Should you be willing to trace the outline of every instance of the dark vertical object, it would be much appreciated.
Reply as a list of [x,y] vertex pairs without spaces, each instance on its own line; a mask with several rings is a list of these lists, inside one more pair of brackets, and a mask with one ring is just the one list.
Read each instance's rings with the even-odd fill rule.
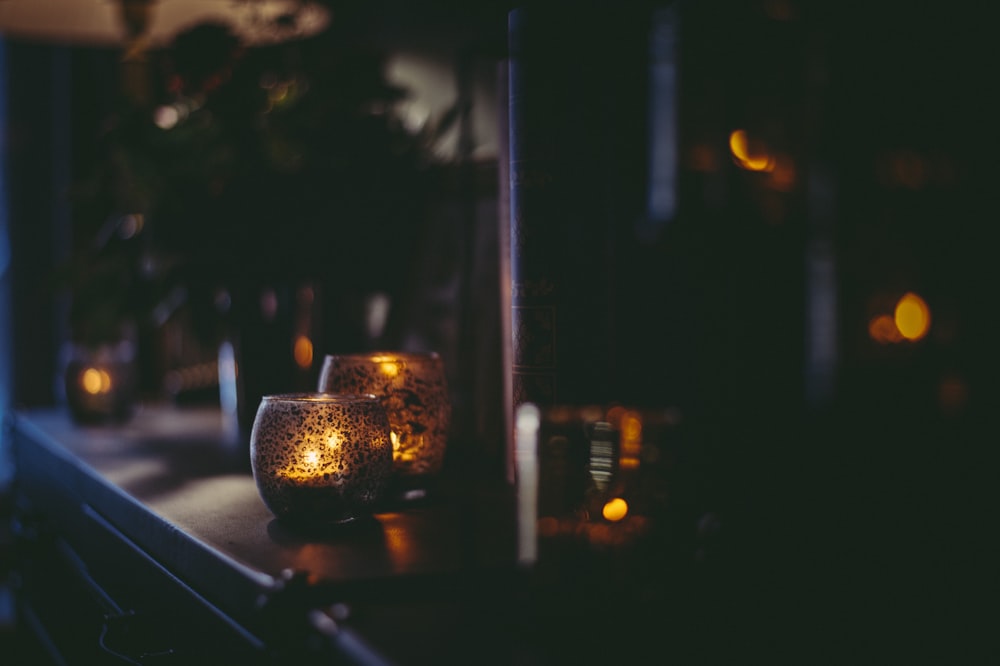
[[459,333],[456,343],[458,384],[462,390],[452,392],[453,414],[451,430],[453,443],[460,446],[477,435],[475,423],[481,405],[477,399],[477,373],[482,369],[477,347],[477,301],[482,295],[477,292],[475,281],[477,232],[475,171],[471,159],[474,143],[472,117],[473,53],[468,49],[463,49],[457,54],[455,74],[458,98],[456,104],[458,110],[457,123],[457,202],[458,228],[461,234],[459,272]]
[[8,134],[7,127],[7,69],[6,44],[0,36],[0,493],[4,490],[10,478],[11,470],[8,464],[6,448],[7,444],[4,424],[7,411],[11,405],[12,374],[11,370],[12,356],[11,333],[11,262],[12,256],[9,238],[7,175]]
[[[607,402],[617,395],[615,310],[617,228],[631,225],[642,212],[645,177],[639,177],[639,197],[631,197],[627,190],[632,164],[645,164],[645,150],[634,150],[627,125],[627,111],[639,105],[647,78],[645,36],[636,12],[559,12],[547,7],[517,8],[509,14],[509,122],[513,368],[513,405],[530,401],[538,404]],[[634,43],[642,45],[635,57]]]
[[[67,48],[55,48],[52,53],[51,78],[51,173],[52,201],[51,224],[52,233],[51,258],[53,268],[69,262],[73,243],[71,206],[69,198],[73,180],[72,166],[73,150],[73,74],[72,67],[73,53]],[[50,351],[55,365],[54,390],[60,391],[64,385],[62,379],[65,361],[61,356],[61,350],[69,339],[70,298],[67,292],[52,294],[50,304],[52,315],[52,344]],[[57,394],[56,399],[62,400],[63,396]]]
[[515,483],[514,454],[514,419],[512,385],[512,319],[510,251],[511,227],[510,211],[509,110],[509,61],[505,58],[497,65],[497,117],[499,142],[498,157],[498,254],[500,339],[501,353],[502,408],[503,420],[501,425],[503,440],[505,444],[505,477],[509,483]]
[[51,160],[58,154],[62,160],[66,146],[59,146],[52,129],[59,115],[55,109],[66,102],[65,97],[53,98],[55,88],[53,78],[67,64],[64,53],[52,47],[8,43],[8,94],[7,130],[8,134],[8,213],[10,222],[11,270],[12,348],[18,351],[11,359],[13,378],[12,394],[18,403],[28,405],[53,404],[56,363],[51,280],[54,270],[54,217],[64,192],[53,191],[56,176]]

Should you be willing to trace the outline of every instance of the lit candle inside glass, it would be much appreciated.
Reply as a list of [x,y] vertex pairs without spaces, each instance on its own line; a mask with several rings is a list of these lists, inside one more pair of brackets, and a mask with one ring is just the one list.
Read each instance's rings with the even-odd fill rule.
[[376,352],[367,354],[326,355],[319,378],[319,390],[342,393],[370,393],[379,397],[388,414],[395,472],[398,476],[411,479],[438,473],[443,465],[449,430],[451,410],[443,363],[438,354],[431,352]]
[[286,394],[264,397],[258,410],[251,436],[251,455],[253,471],[261,497],[273,514],[292,522],[333,523],[354,519],[371,508],[383,491],[391,474],[392,464],[388,419],[379,401],[372,395]]

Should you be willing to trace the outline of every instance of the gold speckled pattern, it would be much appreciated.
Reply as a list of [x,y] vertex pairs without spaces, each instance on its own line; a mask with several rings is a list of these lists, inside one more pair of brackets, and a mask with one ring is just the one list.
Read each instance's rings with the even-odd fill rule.
[[392,470],[391,444],[388,418],[380,402],[372,395],[286,394],[263,397],[259,406],[251,434],[251,459],[254,478],[261,496],[267,506],[277,517],[306,522],[341,522],[365,514],[386,489]]
[[392,431],[394,467],[397,474],[403,476],[434,474],[441,470],[444,460],[450,425],[451,407],[443,364],[439,355],[433,352],[373,352],[364,354],[327,355],[322,366],[318,386],[319,390],[340,393],[367,393],[380,397],[388,415]]

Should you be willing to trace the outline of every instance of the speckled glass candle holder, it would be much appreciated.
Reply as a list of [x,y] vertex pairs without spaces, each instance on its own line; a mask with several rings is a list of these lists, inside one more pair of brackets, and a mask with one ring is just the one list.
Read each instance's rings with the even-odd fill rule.
[[319,390],[340,393],[370,393],[379,397],[387,412],[391,428],[394,468],[397,484],[404,487],[420,485],[421,481],[440,472],[444,461],[450,425],[451,407],[442,358],[435,352],[395,352],[325,355],[319,378]]
[[273,515],[286,522],[312,526],[347,522],[369,514],[387,486],[392,472],[392,453],[389,424],[385,409],[375,396],[314,393],[299,393],[263,396],[252,427],[250,447],[253,476],[262,499]]

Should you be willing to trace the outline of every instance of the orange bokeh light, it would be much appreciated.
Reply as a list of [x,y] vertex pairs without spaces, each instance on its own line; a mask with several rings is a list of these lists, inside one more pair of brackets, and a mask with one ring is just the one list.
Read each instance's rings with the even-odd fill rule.
[[774,168],[774,159],[765,151],[761,151],[754,147],[744,130],[735,130],[730,134],[729,144],[732,154],[738,165],[745,169],[752,171],[771,172]]
[[306,335],[301,335],[296,338],[293,351],[294,358],[297,365],[303,369],[307,369],[312,365],[313,357],[313,345],[310,339]]
[[602,512],[605,519],[612,522],[616,522],[621,520],[628,514],[628,504],[623,498],[614,498],[605,503]]
[[903,338],[896,325],[893,317],[887,314],[882,314],[871,319],[869,323],[869,333],[871,338],[877,342],[882,343],[891,343],[900,342]]
[[925,301],[919,296],[911,291],[902,296],[895,307],[894,316],[895,325],[903,337],[911,341],[917,341],[926,335],[930,327],[930,311]]

